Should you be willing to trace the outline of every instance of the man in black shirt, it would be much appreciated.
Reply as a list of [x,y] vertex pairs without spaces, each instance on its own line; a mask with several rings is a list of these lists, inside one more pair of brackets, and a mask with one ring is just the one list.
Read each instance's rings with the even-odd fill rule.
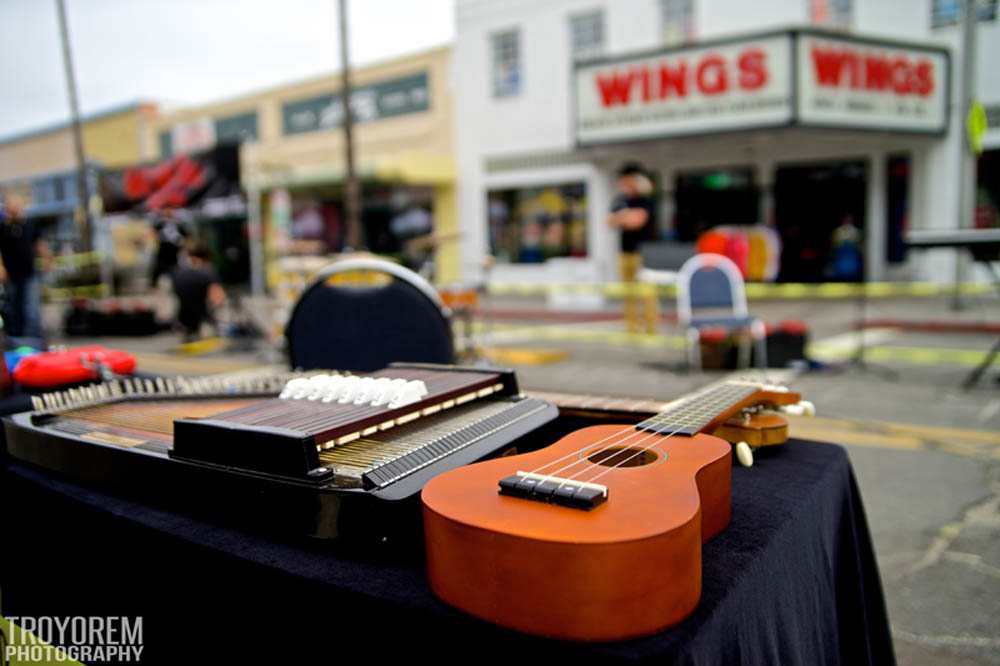
[[0,279],[4,286],[4,304],[3,313],[5,330],[9,336],[41,338],[43,334],[41,319],[41,284],[35,268],[36,255],[48,259],[48,248],[40,239],[35,221],[25,218],[19,201],[14,196],[7,196],[0,208],[0,257],[2,261],[0,268]]
[[157,246],[150,278],[150,287],[156,289],[160,276],[165,275],[169,276],[177,265],[180,253],[188,233],[183,223],[171,209],[164,209],[153,223],[153,229],[157,242]]
[[183,331],[186,342],[198,338],[203,323],[215,323],[212,311],[223,303],[225,296],[217,275],[211,264],[211,254],[207,247],[196,245],[187,251],[187,260],[179,265],[173,272],[173,288],[178,301],[177,320]]
[[[652,194],[652,184],[641,165],[631,162],[622,166],[618,173],[618,193],[612,202],[611,211],[607,219],[609,225],[620,230],[620,263],[621,279],[631,291],[626,293],[623,299],[625,321],[628,332],[635,333],[643,330],[647,333],[655,332],[657,317],[657,303],[655,291],[638,295],[637,275],[641,268],[640,244],[655,237],[656,229],[655,203]],[[643,314],[640,322],[640,308]]]

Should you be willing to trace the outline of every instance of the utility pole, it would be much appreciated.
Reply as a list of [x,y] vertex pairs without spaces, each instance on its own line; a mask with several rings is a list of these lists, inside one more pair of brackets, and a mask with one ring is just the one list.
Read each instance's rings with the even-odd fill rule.
[[345,159],[344,204],[346,228],[346,245],[353,250],[361,249],[362,241],[360,214],[360,198],[359,185],[355,171],[353,136],[353,120],[350,103],[351,93],[350,67],[348,41],[347,0],[338,0],[340,44],[342,69],[341,74],[341,99],[343,106],[343,127],[345,147]]
[[[959,190],[957,224],[960,229],[972,228],[975,203],[977,171],[977,159],[968,137],[968,121],[972,107],[976,100],[976,69],[977,45],[978,0],[965,0],[962,30],[962,49],[960,101],[959,149],[958,190]],[[956,255],[955,272],[955,288],[951,307],[957,310],[963,307],[960,291],[960,284],[964,281],[967,267],[966,255],[959,251]]]
[[77,203],[75,217],[80,229],[81,239],[81,248],[85,253],[91,249],[91,224],[89,204],[89,191],[80,117],[75,76],[74,72],[64,0],[56,0],[67,89],[70,103],[71,123],[77,171]]

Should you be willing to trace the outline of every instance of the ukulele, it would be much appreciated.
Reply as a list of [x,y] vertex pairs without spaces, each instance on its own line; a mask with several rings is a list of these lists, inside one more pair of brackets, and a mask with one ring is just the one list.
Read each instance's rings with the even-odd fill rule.
[[587,641],[611,641],[649,635],[679,622],[694,610],[701,592],[701,545],[726,527],[730,518],[731,446],[726,441],[706,433],[753,404],[786,405],[798,403],[800,396],[781,387],[734,381],[709,386],[637,425],[595,425],[569,434],[551,446],[525,454],[499,458],[451,470],[430,480],[422,494],[428,574],[432,591],[446,603],[494,624],[551,638]]
[[[815,414],[815,406],[811,402],[803,400],[796,404],[789,404],[776,409],[768,405],[760,404],[745,408],[725,421],[710,433],[727,441],[732,445],[738,461],[745,467],[753,466],[754,450],[761,447],[782,444],[788,440],[788,422],[781,412],[786,414],[811,416]],[[676,401],[666,402],[638,399],[535,391],[531,391],[529,395],[554,404],[559,408],[560,415],[572,415],[603,418],[620,418],[624,422],[635,423],[672,407]]]

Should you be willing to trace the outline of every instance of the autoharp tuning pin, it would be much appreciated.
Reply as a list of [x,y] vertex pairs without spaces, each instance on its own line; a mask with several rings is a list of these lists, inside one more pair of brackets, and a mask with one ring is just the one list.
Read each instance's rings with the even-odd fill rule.
[[310,401],[314,401],[319,400],[326,395],[326,390],[334,379],[327,374],[318,374],[308,379],[305,388],[305,393],[304,398]]
[[412,381],[407,381],[400,391],[394,396],[389,404],[389,408],[398,408],[418,401],[428,393],[424,382],[420,380],[414,380]]
[[156,376],[155,381],[155,388],[157,392],[163,392],[165,389],[165,385],[162,378]]
[[347,377],[342,384],[337,401],[340,404],[346,404],[352,402],[361,383],[361,378],[357,377]]
[[304,378],[296,378],[290,380],[286,383],[279,396],[280,399],[293,399],[297,392],[308,386],[308,380]]
[[383,395],[391,380],[387,378],[363,378],[360,387],[353,403],[358,405],[369,403],[373,405]]
[[385,384],[381,388],[378,395],[372,400],[372,406],[382,406],[390,404],[405,388],[407,380],[398,378],[396,379],[391,379]]

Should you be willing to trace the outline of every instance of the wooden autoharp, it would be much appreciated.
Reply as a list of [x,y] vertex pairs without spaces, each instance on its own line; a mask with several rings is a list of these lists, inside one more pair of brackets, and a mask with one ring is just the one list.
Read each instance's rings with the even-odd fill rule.
[[305,513],[306,532],[332,538],[353,531],[377,536],[393,522],[415,521],[386,515],[407,500],[414,499],[405,516],[418,516],[416,500],[424,483],[440,472],[494,455],[517,439],[557,417],[557,408],[544,401],[522,395],[512,370],[417,364],[395,364],[374,373],[357,374],[322,371],[303,373],[246,374],[237,378],[162,379],[131,379],[36,397],[34,411],[5,419],[8,447],[12,457],[77,478],[117,486],[127,485],[169,497],[181,486],[187,492],[201,487],[216,505],[223,486],[258,503],[263,497],[278,498],[266,507],[271,515],[283,505]]

